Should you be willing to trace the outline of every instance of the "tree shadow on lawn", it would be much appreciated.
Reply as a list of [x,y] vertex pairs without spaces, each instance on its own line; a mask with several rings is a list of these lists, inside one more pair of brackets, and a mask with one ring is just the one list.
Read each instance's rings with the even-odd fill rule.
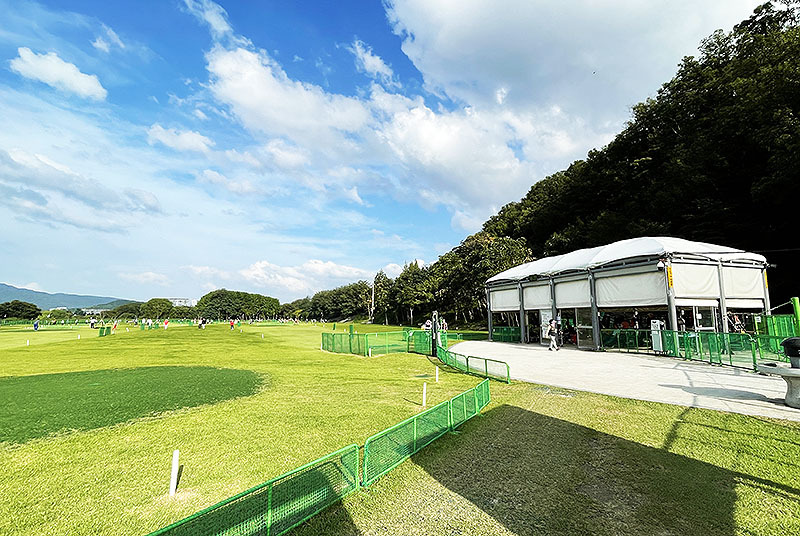
[[264,376],[254,371],[193,366],[157,366],[128,369],[100,370],[0,378],[0,442],[19,443],[65,431],[90,430],[172,410],[212,403],[253,394],[259,390],[265,380]]
[[503,404],[464,425],[462,435],[443,438],[413,457],[414,461],[445,487],[470,501],[516,534],[680,534],[727,535],[737,532],[734,514],[737,483],[747,483],[784,500],[800,502],[800,489],[730,471],[710,464],[599,432],[589,428],[513,406]]

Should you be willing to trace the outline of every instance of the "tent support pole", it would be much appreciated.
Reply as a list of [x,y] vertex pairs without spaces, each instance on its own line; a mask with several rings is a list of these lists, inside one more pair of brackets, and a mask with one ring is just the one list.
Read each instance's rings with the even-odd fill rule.
[[599,312],[597,304],[595,279],[594,274],[590,269],[588,275],[589,282],[592,325],[594,350],[601,350],[601,335],[599,317]]
[[520,319],[519,323],[520,327],[520,343],[528,343],[527,329],[523,297],[523,291],[522,284],[520,281],[518,284],[519,308],[519,315]]
[[678,331],[678,325],[677,310],[675,300],[674,289],[672,283],[672,269],[671,260],[667,260],[665,264],[665,281],[667,300],[669,329],[676,332]]
[[721,260],[719,260],[717,265],[719,290],[720,316],[722,324],[722,332],[727,334],[729,330],[727,314],[727,308],[724,285],[724,280],[723,269]]
[[487,312],[488,332],[488,340],[491,341],[493,340],[493,330],[491,300],[491,296],[490,291],[488,286],[486,289]]

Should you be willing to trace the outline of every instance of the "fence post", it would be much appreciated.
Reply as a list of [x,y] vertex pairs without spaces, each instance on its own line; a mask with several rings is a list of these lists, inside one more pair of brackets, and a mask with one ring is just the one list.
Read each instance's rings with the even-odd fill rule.
[[273,485],[274,484],[270,483],[268,488],[267,507],[267,525],[266,530],[267,528],[266,536],[270,536],[271,532],[272,524],[272,495]]
[[417,452],[417,448],[416,450],[417,436],[417,418],[415,417],[413,421],[413,449],[412,454]]

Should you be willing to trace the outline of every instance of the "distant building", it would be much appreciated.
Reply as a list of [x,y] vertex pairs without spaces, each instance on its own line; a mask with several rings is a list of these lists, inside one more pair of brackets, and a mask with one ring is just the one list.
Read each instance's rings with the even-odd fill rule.
[[172,303],[172,305],[176,307],[180,306],[187,307],[192,307],[196,306],[198,301],[197,299],[183,298],[165,298]]
[[82,309],[86,315],[96,315],[106,313],[110,312],[109,311],[109,309],[99,308],[85,308],[83,309]]
[[53,307],[51,310],[65,310],[69,309],[65,306],[61,306],[57,307]]

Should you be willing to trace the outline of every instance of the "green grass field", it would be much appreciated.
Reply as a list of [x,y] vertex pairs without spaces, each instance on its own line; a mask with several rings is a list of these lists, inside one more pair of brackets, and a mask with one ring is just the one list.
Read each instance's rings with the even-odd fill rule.
[[[398,354],[370,358],[319,352],[321,327],[305,325],[245,326],[232,332],[224,325],[213,325],[202,331],[191,327],[124,332],[101,338],[87,328],[67,334],[0,328],[0,534],[143,534],[348,444],[363,443],[367,437],[419,411],[422,382],[428,382],[428,404],[433,405],[477,384],[479,378],[443,372],[437,385],[433,380],[434,365],[425,356]],[[623,399],[529,384],[492,382],[492,402],[483,415],[468,422],[455,434],[448,434],[374,484],[294,530],[293,534],[398,534],[800,534],[800,424]],[[184,468],[176,498],[167,495],[172,450],[178,448]],[[358,325],[358,332],[398,328]]]

